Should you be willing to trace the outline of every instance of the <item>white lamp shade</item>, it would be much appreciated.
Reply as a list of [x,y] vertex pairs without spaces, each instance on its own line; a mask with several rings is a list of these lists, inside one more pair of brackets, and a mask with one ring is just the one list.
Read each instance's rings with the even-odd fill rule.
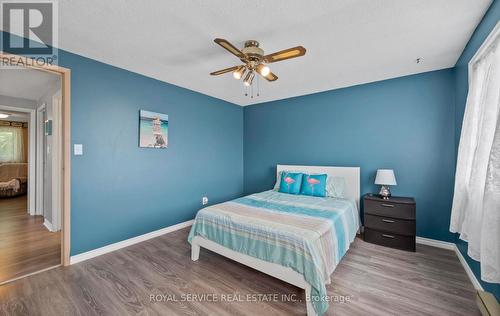
[[395,178],[394,171],[391,169],[378,169],[377,172],[375,180],[375,184],[380,185],[397,185],[396,179]]

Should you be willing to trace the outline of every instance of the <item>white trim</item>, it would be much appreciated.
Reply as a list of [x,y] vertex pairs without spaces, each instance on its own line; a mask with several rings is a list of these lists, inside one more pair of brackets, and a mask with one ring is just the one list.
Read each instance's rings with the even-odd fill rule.
[[466,260],[456,245],[455,246],[455,252],[457,255],[469,278],[471,281],[475,289],[478,290],[484,291],[484,290],[480,283],[471,269]]
[[473,272],[467,262],[458,248],[455,243],[448,242],[437,240],[420,237],[416,237],[416,243],[435,247],[454,251],[465,270],[465,271],[469,278],[475,289],[483,291],[483,288]]
[[44,221],[43,225],[51,232],[54,232],[55,231],[53,225],[50,221],[45,218]]
[[499,35],[500,37],[500,21],[499,21],[478,49],[469,62],[469,73],[470,73],[472,66],[481,59],[486,52],[491,46],[494,42]]
[[62,157],[62,114],[61,90],[58,90],[52,97],[52,165],[52,175],[51,173],[52,187],[51,201],[52,211],[51,209],[53,227],[58,232],[61,228],[62,196],[62,176],[63,172]]
[[29,136],[28,140],[29,144],[28,169],[28,212],[32,215],[36,214],[36,110],[30,110],[30,116],[28,126]]
[[43,215],[44,208],[43,201],[44,184],[43,171],[43,161],[44,157],[43,152],[43,140],[44,134],[43,117],[43,113],[46,111],[45,106],[45,102],[37,108],[36,117],[36,157],[36,192],[35,215]]
[[36,130],[35,126],[36,124],[36,109],[8,106],[4,105],[0,105],[0,110],[21,112],[25,113],[29,113],[28,128],[29,135],[28,138],[29,145],[28,162],[28,210],[27,210],[30,215],[36,215],[36,209],[35,205],[36,199],[35,193],[36,189]]
[[136,244],[165,234],[170,233],[183,228],[188,227],[192,225],[195,219],[183,222],[170,226],[138,236],[132,238],[108,245],[89,251],[76,255],[70,257],[70,264],[74,264],[96,257],[116,250]]
[[431,239],[417,236],[416,239],[416,243],[430,246],[445,249],[454,251],[456,246],[454,243]]

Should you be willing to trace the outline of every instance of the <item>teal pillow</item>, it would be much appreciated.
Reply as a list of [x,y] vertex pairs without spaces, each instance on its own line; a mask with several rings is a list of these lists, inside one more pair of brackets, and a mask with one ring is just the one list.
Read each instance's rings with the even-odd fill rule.
[[281,178],[280,187],[279,192],[293,194],[299,194],[300,192],[303,174],[301,173],[293,173],[283,172]]
[[304,174],[302,178],[302,183],[301,190],[300,194],[305,195],[322,197],[326,197],[326,190],[327,174],[313,175]]

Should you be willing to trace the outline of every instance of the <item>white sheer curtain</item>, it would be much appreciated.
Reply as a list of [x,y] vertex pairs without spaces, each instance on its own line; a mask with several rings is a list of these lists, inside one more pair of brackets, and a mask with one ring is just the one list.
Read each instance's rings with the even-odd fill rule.
[[[478,58],[474,58],[469,68],[469,88],[458,153],[454,195],[450,226],[450,231],[460,233],[460,239],[468,242],[468,256],[481,263],[481,279],[488,282],[495,283],[500,283],[500,117],[500,35],[490,41],[485,50],[481,49]],[[495,31],[491,34],[500,34]]]
[[0,126],[0,162],[25,162],[26,153],[25,152],[23,129],[20,127]]

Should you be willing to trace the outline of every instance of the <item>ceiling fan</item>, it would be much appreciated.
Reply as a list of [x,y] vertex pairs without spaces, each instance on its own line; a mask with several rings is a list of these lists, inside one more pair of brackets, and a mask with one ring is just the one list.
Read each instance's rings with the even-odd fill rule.
[[303,46],[298,46],[273,53],[272,54],[264,55],[264,51],[259,47],[259,42],[255,40],[249,40],[245,42],[244,48],[240,50],[225,39],[217,38],[213,41],[240,59],[245,64],[220,70],[210,73],[213,76],[231,72],[233,72],[233,77],[238,80],[244,77],[243,83],[247,86],[251,86],[256,72],[270,82],[278,80],[278,78],[275,74],[271,72],[267,64],[276,62],[305,55],[306,50]]

